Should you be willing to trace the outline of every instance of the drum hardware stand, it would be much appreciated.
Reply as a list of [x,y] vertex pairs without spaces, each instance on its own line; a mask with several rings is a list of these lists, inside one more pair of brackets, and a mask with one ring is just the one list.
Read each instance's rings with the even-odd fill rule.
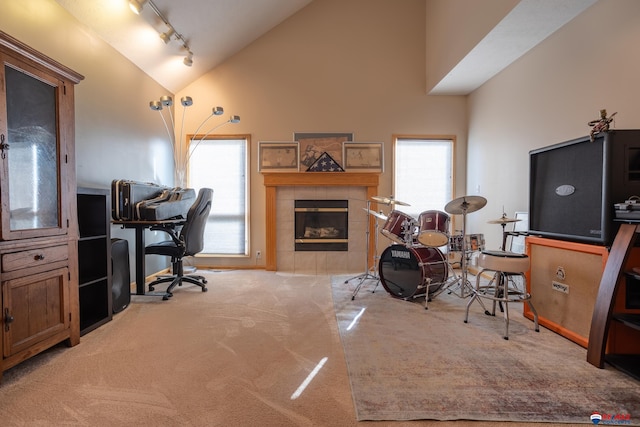
[[345,279],[345,284],[353,280],[360,279],[352,295],[351,299],[354,300],[362,285],[365,281],[371,279],[376,281],[376,287],[380,280],[377,274],[376,262],[377,256],[377,233],[378,225],[377,221],[375,222],[376,230],[376,253],[374,256],[374,260],[373,275],[372,270],[369,266],[369,257],[370,235],[370,212],[371,202],[367,199],[367,224],[366,233],[365,268],[364,273],[346,280]]
[[455,284],[458,284],[459,295],[452,290],[450,291],[461,298],[467,297],[473,294],[474,290],[468,278],[467,252],[466,243],[466,215],[480,209],[486,205],[487,200],[480,196],[464,196],[448,203],[445,207],[445,211],[452,214],[462,214],[463,218],[462,231],[462,253],[460,262],[461,266],[461,275],[458,280],[453,281],[447,288],[449,288]]

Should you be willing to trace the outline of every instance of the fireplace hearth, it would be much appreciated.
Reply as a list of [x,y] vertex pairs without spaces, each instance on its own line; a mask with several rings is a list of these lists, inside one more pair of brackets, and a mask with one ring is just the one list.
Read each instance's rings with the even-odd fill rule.
[[294,206],[295,218],[295,251],[348,251],[348,200],[295,200]]

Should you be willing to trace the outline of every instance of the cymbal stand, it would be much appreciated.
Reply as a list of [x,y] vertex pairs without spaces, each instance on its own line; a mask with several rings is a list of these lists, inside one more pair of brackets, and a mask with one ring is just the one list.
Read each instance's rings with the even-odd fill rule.
[[[458,285],[459,294],[455,294],[461,298],[469,297],[473,292],[473,288],[467,277],[468,273],[466,239],[466,225],[467,205],[467,201],[463,202],[462,211],[463,220],[462,231],[462,243],[461,247],[462,251],[460,263],[461,267],[461,272],[459,286]],[[456,292],[451,291],[452,294]]]
[[[364,273],[346,280],[345,279],[345,284],[353,280],[360,279],[352,295],[352,300],[354,300],[362,285],[365,281],[371,279],[379,281],[379,277],[375,274],[371,274],[371,269],[369,266],[369,257],[370,235],[371,215],[367,213],[366,241],[365,260],[365,268]],[[367,212],[370,212],[371,201],[367,200]]]

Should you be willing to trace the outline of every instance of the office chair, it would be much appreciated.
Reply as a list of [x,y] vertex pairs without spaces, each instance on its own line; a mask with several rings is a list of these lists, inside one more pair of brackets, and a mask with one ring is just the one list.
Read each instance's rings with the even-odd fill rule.
[[161,283],[171,282],[164,295],[163,301],[173,296],[172,291],[177,286],[182,286],[182,282],[188,282],[201,287],[203,292],[207,291],[206,285],[207,281],[203,276],[189,274],[185,275],[183,269],[183,257],[192,256],[202,251],[204,244],[204,231],[212,204],[213,190],[209,188],[201,188],[193,205],[189,208],[185,222],[177,224],[182,226],[178,231],[174,224],[153,226],[150,230],[162,231],[168,234],[172,239],[148,245],[145,249],[145,254],[153,254],[171,257],[172,273],[169,277],[160,277],[148,284],[149,290],[153,291],[155,286]]

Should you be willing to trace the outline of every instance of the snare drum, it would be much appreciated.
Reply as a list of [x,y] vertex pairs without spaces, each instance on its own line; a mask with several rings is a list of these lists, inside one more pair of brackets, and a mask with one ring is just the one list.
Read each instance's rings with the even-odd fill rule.
[[395,242],[403,244],[412,242],[413,238],[412,237],[414,232],[415,222],[412,217],[402,212],[394,210],[389,214],[385,224],[381,231],[382,234]]
[[431,210],[429,211],[425,211],[420,214],[418,220],[418,234],[417,238],[420,243],[426,246],[433,247],[438,247],[446,245],[449,240],[449,233],[448,235],[450,216],[444,212],[435,210]]
[[467,234],[465,238],[466,247],[467,251],[483,251],[485,248],[485,240],[483,234]]
[[[485,240],[483,234],[467,234],[464,238],[464,243],[466,247],[466,252],[481,251],[485,249]],[[449,250],[452,252],[462,252],[463,248],[463,235],[455,235],[450,237],[449,242]]]
[[436,292],[443,286],[448,274],[448,267],[444,256],[440,250],[430,247],[410,247],[395,244],[390,246],[382,253],[379,263],[379,270],[380,280],[383,286],[392,296],[405,299]]
[[462,250],[463,240],[463,236],[461,235],[455,235],[450,237],[449,242],[449,251],[452,252],[461,252]]

